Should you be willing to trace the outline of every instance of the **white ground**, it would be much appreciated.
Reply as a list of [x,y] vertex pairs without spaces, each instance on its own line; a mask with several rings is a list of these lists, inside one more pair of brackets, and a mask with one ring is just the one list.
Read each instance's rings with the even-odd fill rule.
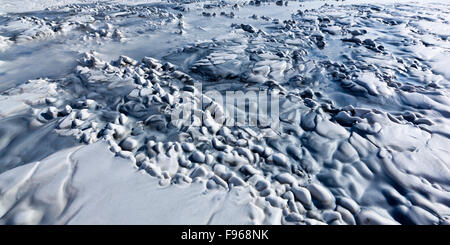
[[[49,224],[227,224],[231,223],[248,224],[259,224],[270,220],[264,220],[264,215],[258,212],[249,201],[250,197],[248,191],[243,188],[236,188],[229,192],[215,190],[208,191],[198,184],[192,184],[188,186],[174,186],[160,187],[157,180],[143,171],[139,171],[131,162],[124,159],[115,157],[107,148],[106,144],[101,142],[83,147],[77,147],[63,150],[39,162],[22,165],[1,175],[1,191],[2,195],[0,215],[11,224],[32,224],[36,223]],[[19,195],[21,202],[16,202]]]
[[[450,74],[448,70],[450,47],[450,5],[445,1],[429,0],[416,3],[389,0],[289,2],[288,6],[243,4],[249,1],[230,1],[224,6],[203,7],[208,1],[186,4],[139,0],[133,1],[118,0],[108,4],[97,1],[20,1],[0,0],[0,223],[5,224],[449,224],[450,214],[450,127]],[[166,119],[170,112],[187,105],[179,99],[181,90],[193,91],[189,95],[195,98],[199,91],[191,85],[195,82],[202,83],[204,92],[212,90],[275,91],[281,95],[279,132],[275,133],[262,127],[226,127],[208,119],[201,127],[183,127]],[[199,112],[207,118],[228,111],[206,98]],[[169,69],[166,60],[176,65]],[[183,12],[176,6],[190,8]],[[350,34],[361,29],[364,33]]]

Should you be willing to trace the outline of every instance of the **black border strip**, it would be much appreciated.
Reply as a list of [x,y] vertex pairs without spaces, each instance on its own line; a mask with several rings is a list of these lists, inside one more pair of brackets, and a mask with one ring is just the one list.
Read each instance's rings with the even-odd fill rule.
[[[272,226],[230,225],[208,226],[204,225],[196,226],[176,226],[172,225],[164,226],[120,226],[110,225],[92,226],[88,225],[84,226],[0,226],[0,240],[9,237],[15,240],[24,238],[27,239],[51,240],[55,239],[63,243],[66,241],[73,242],[77,241],[82,242],[90,241],[107,242],[123,242],[127,244],[134,242],[149,244],[154,244],[154,240],[169,242],[178,242],[175,244],[182,244],[186,242],[205,243],[205,244],[230,243],[242,242],[246,243],[253,242],[274,244],[279,241],[288,239],[300,243],[307,240],[315,241],[330,240],[329,242],[359,240],[358,244],[363,244],[367,242],[374,243],[384,243],[391,240],[390,237],[398,238],[404,241],[406,239],[414,241],[426,237],[429,242],[432,239],[438,239],[442,235],[444,240],[448,240],[448,234],[450,234],[450,230],[448,226]],[[206,239],[197,240],[193,239],[183,240],[182,238],[183,232],[190,232],[191,236],[194,232],[215,232],[215,238],[210,242]],[[245,238],[241,239],[237,238],[233,240],[233,230],[238,232],[255,231],[254,234],[266,234],[268,239],[260,235],[260,238],[249,239]],[[228,229],[228,239],[226,239],[226,233]]]

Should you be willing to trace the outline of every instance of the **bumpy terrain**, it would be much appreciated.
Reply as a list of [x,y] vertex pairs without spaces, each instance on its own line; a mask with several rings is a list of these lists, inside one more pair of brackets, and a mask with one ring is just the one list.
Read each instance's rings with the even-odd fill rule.
[[[53,153],[72,146],[104,141],[117,158],[126,158],[157,181],[159,187],[201,185],[205,192],[244,189],[250,193],[247,199],[257,216],[252,223],[294,224],[450,224],[450,102],[449,98],[450,80],[450,5],[445,3],[345,4],[333,1],[327,2],[266,1],[200,2],[171,1],[136,5],[118,4],[72,4],[24,13],[10,13],[0,16],[0,87],[3,91],[0,96],[0,179],[19,166],[43,159]],[[279,97],[276,118],[266,116],[254,109],[269,101],[259,99],[262,92]],[[14,224],[14,202],[0,202],[0,221]],[[240,91],[247,110],[219,99],[228,91]],[[259,120],[253,125],[231,123],[253,111]],[[172,117],[187,111],[189,124]],[[32,223],[47,223],[45,219],[23,219]],[[10,187],[0,187],[0,193],[7,193]]]

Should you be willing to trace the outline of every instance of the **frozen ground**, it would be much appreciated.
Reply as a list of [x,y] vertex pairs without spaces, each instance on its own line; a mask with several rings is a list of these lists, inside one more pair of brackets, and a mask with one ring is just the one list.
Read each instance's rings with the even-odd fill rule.
[[[0,1],[0,213],[0,223],[5,224],[450,224],[450,102],[449,98],[450,6],[446,1],[312,1],[283,3],[250,1],[115,1],[108,3],[93,1]],[[244,91],[249,113],[260,104],[255,92],[273,93],[279,96],[279,113],[276,118],[265,118],[255,126],[222,125],[246,113],[233,103],[221,104],[216,100],[226,91]],[[180,120],[172,120],[171,115],[190,106],[186,99],[193,99],[196,110],[190,119],[201,125],[183,125]]]

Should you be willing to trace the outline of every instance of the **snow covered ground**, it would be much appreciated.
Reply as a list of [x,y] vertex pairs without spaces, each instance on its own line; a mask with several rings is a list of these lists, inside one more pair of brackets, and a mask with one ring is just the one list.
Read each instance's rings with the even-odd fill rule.
[[[308,1],[164,1],[140,0],[94,1],[90,0],[44,1],[22,1],[0,0],[0,223],[5,224],[450,224],[450,102],[449,98],[450,80],[450,4],[437,0],[415,2],[386,0]],[[270,115],[259,110],[263,104],[270,104]],[[240,118],[255,118],[255,124],[249,120],[240,125]],[[238,96],[229,101],[230,91]]]

